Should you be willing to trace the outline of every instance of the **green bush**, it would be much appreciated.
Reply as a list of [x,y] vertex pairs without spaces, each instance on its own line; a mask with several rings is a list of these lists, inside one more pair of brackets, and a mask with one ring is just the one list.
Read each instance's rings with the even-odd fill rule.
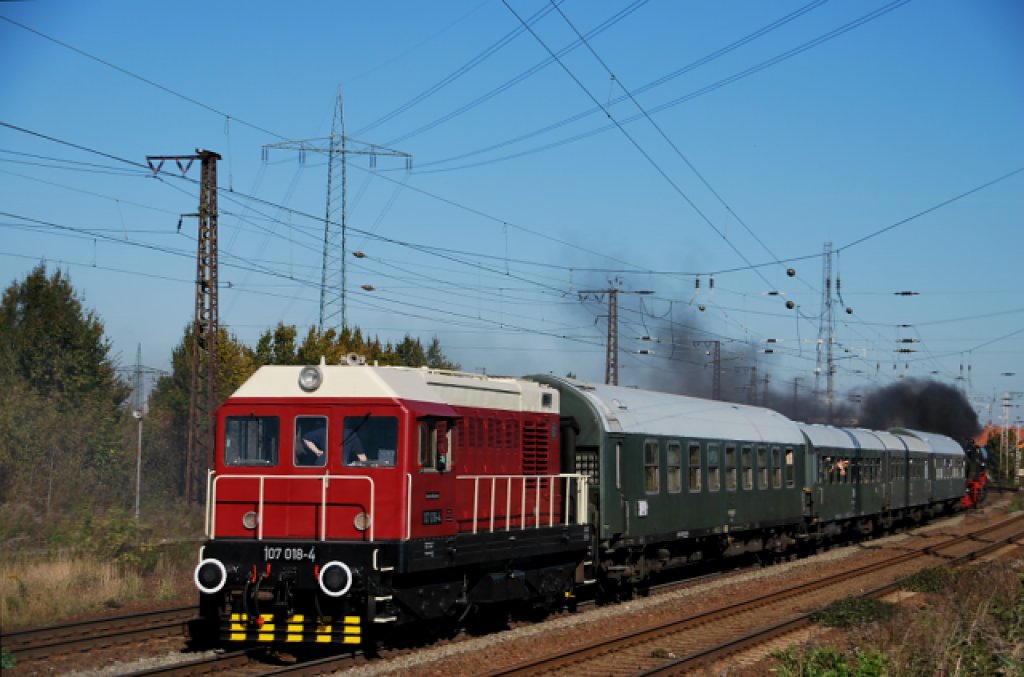
[[900,586],[905,590],[914,592],[942,594],[953,586],[955,579],[955,573],[946,567],[934,567],[919,571],[907,578]]
[[830,627],[847,628],[889,618],[893,613],[892,605],[870,598],[851,597],[839,600],[822,609],[811,614],[811,620]]
[[779,663],[774,672],[781,677],[878,677],[888,674],[888,664],[884,655],[878,651],[857,651],[852,661],[841,651],[833,647],[822,647],[800,652],[792,647],[781,652],[771,654]]

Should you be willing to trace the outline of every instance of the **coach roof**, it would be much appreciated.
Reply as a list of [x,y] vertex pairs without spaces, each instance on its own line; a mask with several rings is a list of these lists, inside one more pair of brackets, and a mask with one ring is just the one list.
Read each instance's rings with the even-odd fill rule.
[[547,375],[530,377],[562,387],[563,397],[571,393],[589,403],[605,431],[687,438],[714,439],[802,445],[804,438],[795,423],[779,413],[763,408],[617,386],[586,383],[572,379]]

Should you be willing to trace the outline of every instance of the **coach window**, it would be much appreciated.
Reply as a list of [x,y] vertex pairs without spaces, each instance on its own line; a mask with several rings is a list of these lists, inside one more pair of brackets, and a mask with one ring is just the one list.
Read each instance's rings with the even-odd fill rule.
[[681,444],[677,441],[672,441],[667,444],[666,477],[667,475],[667,489],[669,493],[681,493],[681,463],[682,457]]
[[736,446],[728,445],[725,449],[725,485],[727,491],[735,491],[737,486],[737,469]]
[[228,417],[225,424],[224,461],[226,465],[237,466],[276,466],[278,461],[279,437],[279,418],[271,416],[249,416],[247,417]]
[[768,488],[768,462],[767,449],[764,447],[757,447],[757,458],[758,488],[760,489],[764,489]]
[[700,445],[691,443],[688,449],[688,486],[690,492],[699,492],[701,489],[701,454]]
[[781,462],[782,460],[781,449],[777,447],[772,447],[772,476],[773,488],[781,488],[782,484],[782,469]]
[[297,416],[295,420],[295,434],[293,446],[294,465],[298,467],[322,467],[326,465],[328,448],[327,437],[328,428],[326,416]]
[[373,416],[368,413],[361,416],[349,416],[344,418],[342,436],[342,451],[345,465],[351,467],[394,467],[396,462],[398,435],[398,418],[390,416]]
[[646,440],[644,446],[645,489],[646,493],[659,493],[660,471],[659,444],[657,440]]
[[708,483],[710,492],[715,492],[719,491],[721,483],[720,478],[720,470],[719,449],[718,445],[708,445]]
[[790,488],[795,487],[795,478],[794,455],[793,448],[786,448],[785,458],[786,466],[786,486]]
[[750,446],[744,446],[741,451],[742,485],[744,490],[751,490],[753,487],[752,449]]
[[622,446],[622,441],[616,441],[615,448],[615,481],[616,489],[621,490],[622,486],[621,464]]

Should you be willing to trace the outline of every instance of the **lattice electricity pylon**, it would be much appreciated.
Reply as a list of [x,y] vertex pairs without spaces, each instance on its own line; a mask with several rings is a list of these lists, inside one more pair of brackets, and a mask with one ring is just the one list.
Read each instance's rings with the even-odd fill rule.
[[[263,159],[268,159],[270,149],[294,150],[299,153],[300,162],[304,162],[306,153],[322,153],[328,155],[328,171],[321,286],[319,328],[324,332],[333,323],[340,332],[347,326],[346,305],[347,273],[347,159],[349,155],[369,155],[371,169],[376,169],[376,157],[403,157],[407,171],[411,169],[412,154],[354,140],[346,136],[342,92],[339,86],[335,108],[331,136],[283,142],[263,146]],[[340,175],[340,190],[337,184]]]

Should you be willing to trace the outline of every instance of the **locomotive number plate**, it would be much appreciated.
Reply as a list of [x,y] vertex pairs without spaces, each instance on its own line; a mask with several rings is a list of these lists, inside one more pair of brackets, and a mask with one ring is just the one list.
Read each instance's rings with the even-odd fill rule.
[[315,546],[311,545],[307,550],[301,547],[284,547],[264,546],[264,560],[269,562],[283,559],[287,561],[306,561],[315,562]]

